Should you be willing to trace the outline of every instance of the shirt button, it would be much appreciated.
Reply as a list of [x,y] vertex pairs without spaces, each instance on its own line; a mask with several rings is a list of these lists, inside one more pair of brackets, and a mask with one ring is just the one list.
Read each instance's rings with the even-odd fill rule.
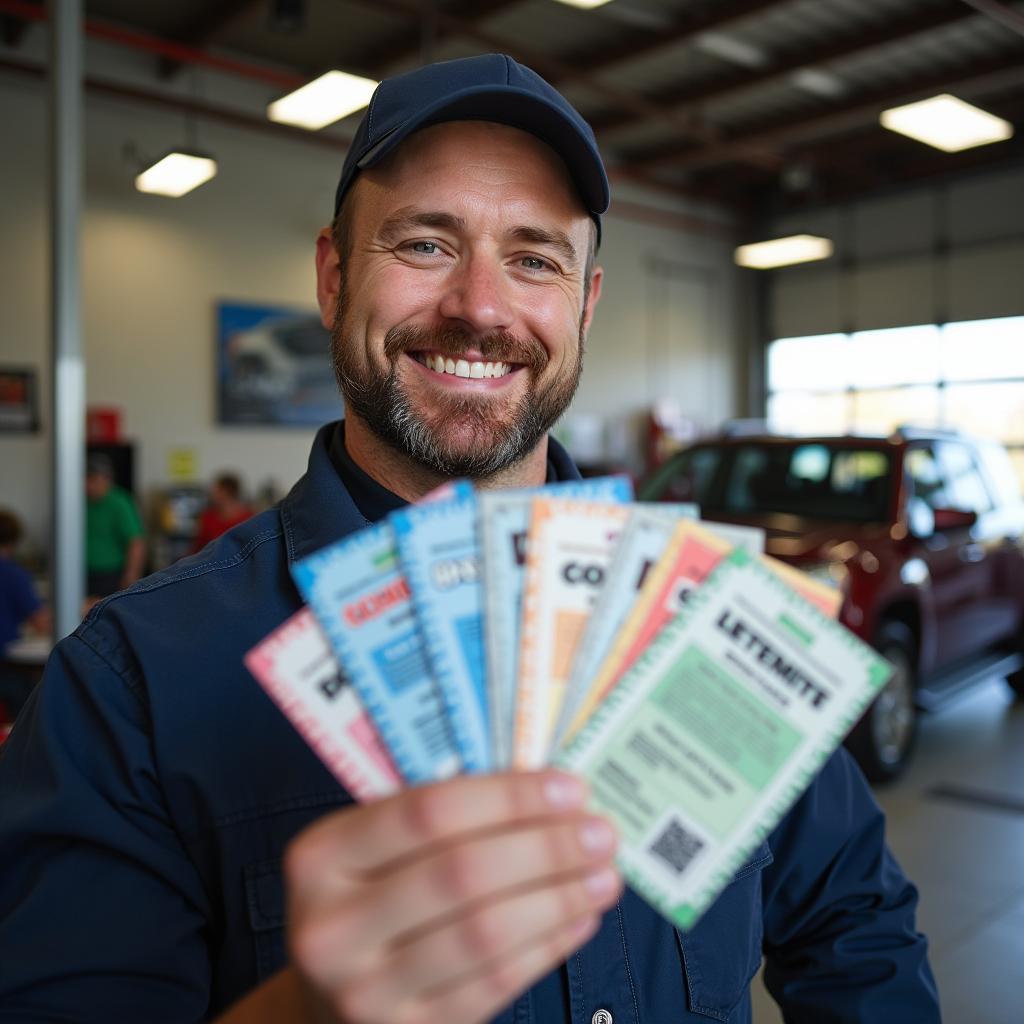
[[609,1011],[603,1008],[600,1008],[593,1014],[591,1024],[613,1024],[613,1016]]

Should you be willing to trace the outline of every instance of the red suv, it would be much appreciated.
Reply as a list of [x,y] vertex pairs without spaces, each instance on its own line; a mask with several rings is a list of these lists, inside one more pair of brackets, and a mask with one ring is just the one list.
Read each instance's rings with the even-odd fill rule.
[[872,781],[887,781],[902,771],[913,749],[918,709],[930,709],[976,682],[1000,673],[1021,697],[1024,692],[1024,504],[1010,460],[1001,445],[951,433],[925,433],[905,429],[887,438],[738,436],[700,442],[670,458],[640,488],[641,499],[698,502],[704,519],[760,526],[767,531],[766,552],[842,589],[841,622],[884,654],[896,668],[892,680],[848,737],[847,745]]

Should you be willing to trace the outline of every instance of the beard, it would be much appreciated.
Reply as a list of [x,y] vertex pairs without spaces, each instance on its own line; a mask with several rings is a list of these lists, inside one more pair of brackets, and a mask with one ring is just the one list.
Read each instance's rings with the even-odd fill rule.
[[459,328],[436,330],[407,326],[389,329],[384,340],[384,355],[389,368],[383,375],[361,365],[355,357],[356,344],[346,330],[346,303],[341,296],[332,329],[332,359],[336,380],[347,405],[383,443],[440,476],[485,479],[514,466],[529,454],[568,407],[576,391],[581,376],[584,338],[582,324],[577,339],[576,358],[563,374],[539,390],[534,386],[512,404],[505,396],[436,393],[429,408],[421,395],[418,403],[399,379],[398,367],[406,352],[429,351],[458,359],[470,346],[480,351],[484,361],[518,364],[534,383],[549,361],[546,349],[537,339],[521,339],[507,331],[492,332],[481,337]]

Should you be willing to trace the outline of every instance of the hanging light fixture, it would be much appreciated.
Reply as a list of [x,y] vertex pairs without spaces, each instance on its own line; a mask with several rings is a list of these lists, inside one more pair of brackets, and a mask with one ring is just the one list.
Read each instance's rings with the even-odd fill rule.
[[172,150],[138,174],[135,179],[135,187],[142,192],[167,196],[176,198],[186,194],[214,177],[217,172],[217,161],[208,155],[180,150]]

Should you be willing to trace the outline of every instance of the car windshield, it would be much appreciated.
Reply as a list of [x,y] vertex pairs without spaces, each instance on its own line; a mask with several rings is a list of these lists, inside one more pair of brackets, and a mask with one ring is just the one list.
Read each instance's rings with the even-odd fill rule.
[[785,444],[753,442],[726,446],[698,446],[677,456],[652,481],[644,496],[697,503],[706,511],[742,515],[784,513],[810,518],[883,523],[887,518],[890,489],[890,456],[885,450],[869,447],[862,448],[818,442]]

